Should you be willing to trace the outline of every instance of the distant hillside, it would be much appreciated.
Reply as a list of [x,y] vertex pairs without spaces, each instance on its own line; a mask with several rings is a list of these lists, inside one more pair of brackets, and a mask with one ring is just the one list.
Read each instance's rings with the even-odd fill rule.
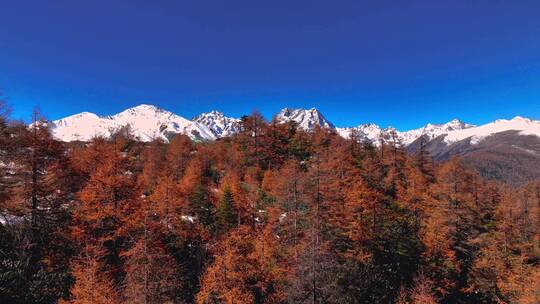
[[[471,143],[471,138],[464,139],[449,145],[444,142],[444,136],[440,136],[432,140],[427,142],[426,147],[435,160],[442,161],[457,156],[461,157],[464,162],[474,167],[486,178],[503,181],[513,185],[520,185],[525,183],[534,179],[540,178],[540,137],[533,135],[520,135],[518,131],[511,130],[492,135],[477,143]],[[414,153],[419,150],[420,140],[417,140],[407,147],[409,152]]]

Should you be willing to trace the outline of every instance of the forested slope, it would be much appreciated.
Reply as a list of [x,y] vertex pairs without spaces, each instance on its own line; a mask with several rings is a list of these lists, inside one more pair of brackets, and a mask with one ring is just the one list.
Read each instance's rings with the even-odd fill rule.
[[211,142],[194,142],[184,135],[177,135],[168,144],[159,140],[144,143],[134,140],[126,128],[107,139],[97,138],[87,143],[62,143],[55,140],[35,116],[32,129],[3,119],[0,124],[1,166],[0,179],[0,303],[232,303],[539,303],[540,276],[540,180],[517,189],[484,180],[457,158],[436,165],[424,148],[409,156],[397,141],[377,147],[361,142],[353,130],[350,139],[344,139],[331,130],[318,128],[308,132],[299,129],[292,123],[265,122],[260,115],[254,114],[241,120],[242,131],[230,137]]

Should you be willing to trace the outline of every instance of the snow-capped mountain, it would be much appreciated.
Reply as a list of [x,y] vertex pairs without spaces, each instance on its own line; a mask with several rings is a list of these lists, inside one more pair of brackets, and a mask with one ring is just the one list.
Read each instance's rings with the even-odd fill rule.
[[276,120],[281,123],[292,121],[296,122],[301,129],[306,130],[311,130],[318,126],[324,128],[334,129],[339,135],[345,138],[349,138],[353,130],[357,130],[360,140],[367,140],[377,145],[379,141],[380,135],[388,131],[387,129],[383,129],[375,124],[362,124],[356,127],[336,128],[330,121],[326,119],[322,113],[315,108],[307,109],[294,109],[284,108],[275,116]]
[[233,118],[224,116],[223,112],[215,111],[210,112],[201,114],[193,119],[193,121],[207,127],[213,134],[217,138],[228,137],[240,131],[241,127],[241,123],[240,119]]
[[[540,122],[522,117],[516,117],[509,120],[499,120],[479,126],[450,131],[432,139],[425,144],[425,149],[437,160],[445,160],[458,155],[463,161],[477,168],[478,172],[489,179],[503,180],[511,184],[518,185],[540,177]],[[419,150],[420,143],[416,141],[407,146],[407,150],[413,153]]]
[[449,132],[461,130],[475,127],[474,125],[468,124],[461,121],[462,120],[454,119],[444,124],[432,124],[430,123],[423,127],[416,129],[408,131],[398,133],[404,145],[410,144],[421,136],[425,136],[429,140],[433,139],[439,136],[444,134],[448,134]]
[[383,129],[379,126],[375,124],[371,123],[369,124],[362,124],[356,127],[336,128],[337,133],[344,138],[350,138],[352,131],[356,131],[358,135],[360,140],[365,141],[369,141],[377,145],[382,133],[383,135],[386,133],[386,129]]
[[450,144],[466,139],[470,139],[470,144],[476,144],[483,140],[487,137],[495,134],[510,131],[518,131],[518,135],[534,135],[540,137],[540,121],[533,120],[518,116],[510,120],[500,119],[490,123],[480,126],[454,130],[447,132],[444,138],[444,142]]
[[[142,141],[149,141],[155,138],[161,138],[166,140],[173,134],[187,134],[191,139],[210,140],[230,136],[240,131],[242,122],[238,119],[227,117],[219,111],[213,111],[199,115],[192,120],[186,119],[171,112],[149,105],[142,104],[111,116],[99,116],[93,113],[85,112],[50,122],[51,129],[55,137],[63,141],[87,141],[96,136],[107,137],[122,127],[129,125],[134,135]],[[297,123],[299,127],[305,130],[310,130],[318,126],[334,130],[344,138],[349,138],[352,130],[357,131],[360,139],[369,141],[378,146],[381,138],[388,138],[393,130],[404,146],[410,146],[422,135],[430,141],[440,138],[444,138],[439,144],[449,145],[470,138],[470,144],[475,144],[492,135],[508,131],[519,131],[518,135],[535,135],[540,137],[540,121],[519,117],[509,120],[499,120],[480,126],[471,125],[456,119],[444,124],[428,124],[421,128],[402,132],[390,127],[383,128],[375,124],[362,124],[356,127],[337,128],[316,109],[293,109],[285,108],[275,115],[275,119],[282,123],[293,121]]]
[[404,145],[409,145],[421,136],[426,136],[430,140],[442,135],[446,134],[452,131],[465,129],[474,127],[474,125],[468,124],[456,119],[444,124],[428,124],[424,127],[408,131],[401,132],[392,127],[383,128],[378,125],[372,123],[364,124],[354,127],[337,128],[329,121],[315,108],[309,109],[293,109],[285,108],[276,115],[276,120],[282,123],[290,121],[295,121],[303,130],[309,130],[317,126],[333,129],[340,135],[345,138],[349,138],[352,131],[356,131],[361,140],[371,141],[374,145],[380,145],[381,136],[388,138],[391,132],[395,131],[398,138]]
[[156,138],[168,140],[168,134],[184,134],[193,139],[199,139],[212,140],[216,138],[212,131],[204,125],[191,121],[166,110],[160,109],[154,106],[142,104],[111,116],[99,116],[95,114],[86,112],[78,114],[50,122],[50,125],[53,135],[60,140],[65,141],[87,141],[96,136],[108,137],[113,133],[123,127],[129,125],[135,137],[142,141],[150,141]]
[[98,136],[104,137],[109,135],[118,128],[118,125],[109,118],[105,117],[100,117],[93,113],[83,112],[65,118],[53,121],[48,123],[53,135],[58,139],[64,141],[85,141]]
[[284,108],[275,116],[276,120],[281,123],[285,123],[291,121],[296,122],[301,129],[306,130],[311,130],[317,126],[325,128],[335,129],[335,126],[322,115],[316,108],[306,109],[294,109]]
[[390,133],[394,131],[401,143],[406,146],[417,140],[421,136],[425,136],[429,141],[441,135],[447,134],[452,131],[465,129],[473,127],[475,125],[467,124],[457,119],[455,119],[445,124],[432,124],[430,123],[423,127],[417,129],[401,132],[392,127],[381,128],[381,127],[375,124],[362,124],[356,127],[350,128],[337,128],[336,130],[343,138],[349,138],[352,130],[356,130],[361,140],[366,140],[371,141],[374,145],[379,145],[381,136],[387,140],[391,140]]

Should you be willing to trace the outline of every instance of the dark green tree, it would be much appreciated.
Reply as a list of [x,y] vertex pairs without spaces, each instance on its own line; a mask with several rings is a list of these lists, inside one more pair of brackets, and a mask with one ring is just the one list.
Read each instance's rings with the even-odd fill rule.
[[236,226],[238,221],[238,217],[237,212],[234,207],[234,200],[232,192],[230,188],[226,188],[223,193],[222,199],[218,207],[217,214],[217,221],[218,231],[224,231]]
[[198,185],[195,189],[193,193],[190,198],[190,208],[192,213],[196,216],[198,221],[200,225],[206,229],[212,230],[212,227],[215,221],[215,209],[210,199],[208,191],[203,185]]

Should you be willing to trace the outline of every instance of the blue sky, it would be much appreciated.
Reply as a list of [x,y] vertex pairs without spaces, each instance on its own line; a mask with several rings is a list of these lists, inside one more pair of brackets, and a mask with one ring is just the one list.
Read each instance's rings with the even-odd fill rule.
[[120,1],[47,1],[3,0],[0,12],[0,90],[14,109],[13,117],[27,119],[33,107],[38,106],[48,118],[54,119],[84,111],[109,115],[141,103],[154,104],[188,118],[216,108],[233,117],[258,110],[268,117],[284,107],[316,107],[337,126],[344,126],[370,122],[406,129],[417,127],[429,122],[444,122],[456,117],[477,124],[518,115],[540,119],[540,2],[492,0],[462,1],[320,1],[316,0],[230,1],[144,1],[140,0]]

